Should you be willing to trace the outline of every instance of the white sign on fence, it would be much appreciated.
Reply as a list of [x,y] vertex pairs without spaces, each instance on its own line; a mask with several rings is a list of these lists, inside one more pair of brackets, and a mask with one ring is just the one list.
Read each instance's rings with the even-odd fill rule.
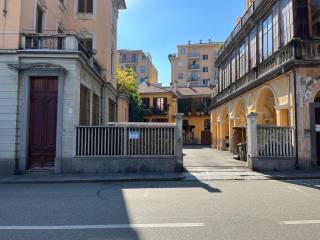
[[316,132],[320,132],[320,125],[316,125]]
[[129,139],[132,140],[139,140],[140,136],[139,132],[133,131],[129,131]]

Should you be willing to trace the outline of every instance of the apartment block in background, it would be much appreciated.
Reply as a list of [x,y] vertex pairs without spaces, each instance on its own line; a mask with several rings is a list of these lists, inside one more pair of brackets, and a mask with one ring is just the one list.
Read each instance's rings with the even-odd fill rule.
[[215,61],[218,55],[218,52],[222,45],[221,43],[211,42],[210,39],[208,43],[201,42],[194,44],[189,43],[184,45],[177,45],[178,54],[169,54],[169,59],[171,63],[171,83],[175,86],[179,87],[198,86],[210,86],[215,87],[217,84],[217,74],[215,66]]
[[[115,64],[115,52],[117,48],[117,26],[118,10],[127,8],[124,0],[2,0],[1,4],[2,12],[0,19],[1,32],[0,39],[0,106],[0,174],[26,173],[26,171],[43,170],[57,172],[76,172],[79,163],[74,158],[76,146],[75,131],[75,125],[99,125],[109,121],[117,121],[117,116],[125,116],[118,111],[124,111],[125,107],[117,109],[119,96],[114,78]],[[125,98],[121,98],[121,106]]]
[[136,73],[137,77],[139,83],[147,82],[152,83],[154,84],[158,82],[158,74],[157,70],[153,64],[151,55],[148,53],[146,53],[141,50],[118,50],[117,53],[117,65],[122,69],[126,68],[124,67],[129,67]]

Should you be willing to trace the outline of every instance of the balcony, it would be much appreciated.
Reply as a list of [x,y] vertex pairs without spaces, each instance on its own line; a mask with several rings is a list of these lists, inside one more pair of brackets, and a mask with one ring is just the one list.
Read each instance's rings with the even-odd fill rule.
[[196,82],[201,80],[200,76],[189,76],[188,79],[188,81],[192,82]]
[[320,63],[320,40],[302,40],[294,39],[286,46],[274,53],[268,58],[234,82],[225,89],[217,94],[212,100],[212,108],[214,108],[254,88],[255,88],[288,70],[292,69],[295,65],[304,65]]
[[63,51],[68,52],[80,52],[85,58],[90,66],[96,74],[103,78],[104,78],[104,71],[102,66],[98,62],[95,58],[93,52],[88,50],[82,45],[79,42],[79,38],[74,34],[64,34],[57,33],[59,34],[29,33],[22,33],[20,48],[24,50],[54,51],[61,52]]
[[209,109],[210,99],[208,98],[204,99],[179,99],[178,102],[178,112],[180,113],[184,113],[185,116],[202,116],[209,115]]
[[188,53],[188,58],[190,58],[197,59],[201,57],[201,56],[200,52],[192,52]]
[[188,66],[189,70],[200,70],[201,68],[199,64],[189,64]]
[[137,64],[138,62],[138,60],[136,59],[120,59],[120,64],[133,65]]

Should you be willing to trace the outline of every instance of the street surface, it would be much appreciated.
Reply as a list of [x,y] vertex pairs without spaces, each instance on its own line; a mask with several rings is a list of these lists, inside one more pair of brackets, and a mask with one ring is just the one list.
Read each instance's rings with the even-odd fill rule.
[[0,185],[0,240],[15,240],[78,239],[101,240],[105,239],[124,240],[142,240],[146,239],[159,240],[180,240],[229,239],[246,240],[250,239],[269,240],[296,240],[300,239],[313,240],[320,240],[320,180],[278,181],[262,180],[264,181],[218,181],[204,182],[194,181],[160,182],[104,183],[72,184],[16,184]]

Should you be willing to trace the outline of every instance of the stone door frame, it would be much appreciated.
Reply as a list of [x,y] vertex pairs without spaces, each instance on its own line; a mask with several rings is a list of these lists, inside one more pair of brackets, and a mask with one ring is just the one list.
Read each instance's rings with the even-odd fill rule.
[[317,164],[317,141],[316,136],[315,121],[316,123],[315,114],[315,110],[316,108],[320,108],[320,103],[310,103],[309,111],[310,113],[310,130],[311,136],[310,134],[311,140],[311,156],[312,164]]

